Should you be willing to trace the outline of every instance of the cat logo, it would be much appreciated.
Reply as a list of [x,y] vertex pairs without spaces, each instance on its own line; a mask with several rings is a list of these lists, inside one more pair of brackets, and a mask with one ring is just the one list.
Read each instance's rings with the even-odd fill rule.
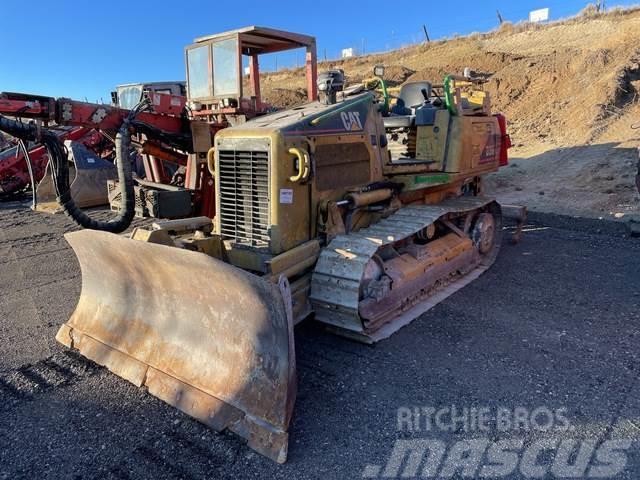
[[345,130],[350,131],[356,131],[363,130],[363,126],[361,121],[359,112],[341,112],[341,119]]

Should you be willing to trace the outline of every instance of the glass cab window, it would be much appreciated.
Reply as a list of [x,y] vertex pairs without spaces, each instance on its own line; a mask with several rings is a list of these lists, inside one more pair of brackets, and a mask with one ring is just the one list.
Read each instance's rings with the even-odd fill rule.
[[135,85],[137,86],[118,87],[118,104],[120,108],[131,110],[141,101],[142,97],[142,85]]
[[239,95],[238,86],[238,75],[239,69],[238,64],[239,58],[236,37],[231,39],[223,40],[212,44],[213,54],[214,97],[235,96]]
[[189,93],[189,97],[193,99],[206,98],[210,96],[209,85],[209,45],[194,48],[187,51],[188,85]]
[[188,88],[189,99],[204,100],[218,98],[239,97],[241,93],[239,71],[239,53],[237,36],[194,47],[187,50]]

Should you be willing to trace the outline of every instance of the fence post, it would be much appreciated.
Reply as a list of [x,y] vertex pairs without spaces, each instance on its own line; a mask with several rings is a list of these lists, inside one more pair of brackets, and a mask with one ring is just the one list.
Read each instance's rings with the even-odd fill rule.
[[430,38],[427,30],[426,25],[423,24],[423,30],[426,38],[426,42],[429,43],[430,43]]

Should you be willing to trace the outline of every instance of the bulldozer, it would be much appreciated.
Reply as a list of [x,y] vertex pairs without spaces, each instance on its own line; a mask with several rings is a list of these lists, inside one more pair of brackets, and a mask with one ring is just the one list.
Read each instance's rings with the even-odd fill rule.
[[503,217],[501,205],[483,192],[483,177],[507,164],[510,143],[504,116],[492,113],[490,99],[473,75],[449,75],[439,84],[424,81],[404,84],[394,99],[385,87],[383,66],[376,66],[373,78],[349,89],[342,71],[334,70],[317,76],[314,38],[257,27],[202,38],[187,49],[187,95],[202,124],[215,118],[215,107],[233,109],[243,102],[240,58],[293,44],[307,48],[307,71],[315,82],[309,84],[310,103],[292,109],[245,118],[211,135],[208,128],[192,128],[194,155],[205,163],[214,181],[215,216],[159,221],[146,228],[135,228],[129,237],[103,231],[83,230],[64,235],[78,257],[82,273],[82,291],[76,310],[56,335],[58,341],[216,430],[228,429],[247,440],[249,447],[278,462],[286,462],[290,425],[296,398],[295,325],[304,320],[320,322],[337,334],[368,344],[383,340],[485,272],[494,262],[502,245]]

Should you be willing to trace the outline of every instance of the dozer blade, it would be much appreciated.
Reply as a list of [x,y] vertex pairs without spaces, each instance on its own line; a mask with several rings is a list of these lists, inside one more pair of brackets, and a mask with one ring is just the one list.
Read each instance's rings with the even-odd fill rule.
[[138,386],[146,386],[149,392],[218,431],[228,429],[247,439],[250,448],[281,463],[287,459],[288,428],[296,396],[295,363],[291,298],[288,283],[284,278],[276,285],[204,254],[130,239],[109,233],[84,230],[64,235],[77,255],[82,270],[82,292],[75,312],[57,334],[57,340]]

